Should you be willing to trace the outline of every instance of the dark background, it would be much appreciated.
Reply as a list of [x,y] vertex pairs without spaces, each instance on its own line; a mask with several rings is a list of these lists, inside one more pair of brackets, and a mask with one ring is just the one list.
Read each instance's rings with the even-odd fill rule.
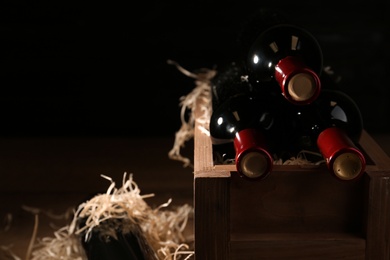
[[316,36],[323,50],[325,65],[330,65],[341,76],[344,90],[353,97],[361,109],[366,129],[372,133],[390,133],[389,85],[387,79],[389,72],[389,5],[376,1],[370,1],[369,5],[359,6],[359,2],[343,2],[344,8],[340,7],[341,2],[299,1],[267,3],[263,1],[185,1],[174,3],[164,1],[124,2],[109,1],[103,2],[53,1],[2,1],[0,14],[0,136],[173,136],[180,126],[179,113],[179,98],[190,92],[195,85],[193,79],[187,77],[165,61],[172,58],[188,70],[218,66],[230,60],[234,55],[235,40],[242,21],[255,10],[262,7],[276,7],[293,15],[297,23],[303,25]]

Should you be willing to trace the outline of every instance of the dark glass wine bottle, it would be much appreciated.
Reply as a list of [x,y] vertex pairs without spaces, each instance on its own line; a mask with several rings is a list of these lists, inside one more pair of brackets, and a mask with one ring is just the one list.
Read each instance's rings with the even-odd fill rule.
[[[263,179],[271,172],[273,165],[273,154],[280,150],[280,145],[290,138],[285,135],[290,133],[285,131],[288,123],[282,116],[282,111],[279,106],[279,102],[287,102],[279,95],[277,95],[254,92],[237,94],[227,99],[219,106],[214,109],[210,121],[210,134],[213,145],[218,149],[218,146],[230,143],[234,146],[234,159],[237,171],[243,178],[260,180]],[[246,85],[250,83],[244,81],[242,84]]]
[[[146,239],[140,226],[129,219],[119,219],[111,218],[102,222],[97,226],[93,228],[89,237],[85,240],[85,235],[81,235],[81,242],[88,260],[113,260],[111,259],[122,260],[132,259],[135,260],[157,260],[158,258],[154,251]],[[85,221],[81,219],[79,225],[83,226]]]
[[213,145],[232,143],[234,144],[235,152],[235,162],[237,170],[240,175],[249,179],[262,179],[266,177],[272,169],[273,159],[271,154],[268,149],[268,145],[263,130],[269,126],[272,122],[270,111],[264,109],[263,104],[254,96],[243,94],[231,97],[213,111],[210,121],[210,134]]
[[366,162],[363,153],[357,148],[357,144],[361,135],[363,128],[363,123],[359,108],[352,98],[342,91],[334,89],[323,89],[316,101],[309,105],[305,106],[290,106],[283,109],[290,112],[290,116],[294,122],[293,130],[296,137],[292,139],[292,146],[296,149],[294,152],[301,150],[308,150],[320,152],[325,160],[328,168],[333,175],[341,180],[352,180],[359,179],[364,172]]
[[302,28],[294,25],[286,24],[282,25],[277,25],[269,28],[260,34],[253,43],[248,52],[247,65],[249,73],[249,79],[256,82],[265,83],[275,80],[278,84],[282,93],[286,99],[295,104],[308,104],[315,100],[318,96],[321,90],[321,82],[319,77],[322,71],[322,51],[316,39],[309,32]]
[[320,77],[323,67],[323,57],[322,50],[316,38],[308,31],[302,27],[289,22],[287,17],[276,10],[270,9],[265,9],[260,11],[256,17],[246,23],[246,27],[239,35],[240,38],[239,43],[245,56],[245,61],[249,75],[249,79],[255,88],[256,83],[261,83],[259,87],[265,87],[265,83],[276,82],[279,87],[279,93],[282,93],[287,100],[295,104],[301,105],[310,103],[317,98],[321,90],[321,84]]
[[213,146],[213,150],[214,156],[219,162],[234,161],[238,172],[244,178],[260,180],[267,176],[272,169],[273,161],[273,154],[283,147],[284,141],[290,139],[290,132],[285,131],[290,120],[283,117],[280,103],[288,103],[279,93],[274,93],[267,85],[263,88],[253,88],[247,78],[245,67],[241,62],[232,62],[222,69],[218,73],[211,83],[212,93],[212,107],[213,111],[210,121],[210,133]]

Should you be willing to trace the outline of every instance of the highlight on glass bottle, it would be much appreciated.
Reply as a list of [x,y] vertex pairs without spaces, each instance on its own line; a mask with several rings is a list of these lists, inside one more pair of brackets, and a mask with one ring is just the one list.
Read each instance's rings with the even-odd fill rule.
[[289,102],[299,105],[308,104],[314,101],[318,96],[321,90],[321,82],[320,77],[323,67],[323,61],[322,50],[316,38],[309,32],[301,27],[290,24],[280,24],[271,27],[262,32],[254,41],[249,49],[246,62],[249,74],[249,81],[259,83],[278,83],[281,92]]
[[327,116],[329,128],[321,132],[318,136],[317,141],[317,145],[327,162],[327,166],[334,176],[341,180],[355,180],[360,178],[364,173],[366,162],[364,155],[356,146],[363,130],[363,120],[358,106],[352,98],[347,94],[339,90],[329,89],[323,91],[319,100],[320,106],[324,107],[321,111],[323,117]]

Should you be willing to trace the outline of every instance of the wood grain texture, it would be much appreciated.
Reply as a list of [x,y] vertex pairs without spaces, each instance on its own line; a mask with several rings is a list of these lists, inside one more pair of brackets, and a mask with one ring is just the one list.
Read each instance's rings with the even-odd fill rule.
[[316,233],[292,234],[284,234],[267,234],[260,236],[249,236],[242,234],[238,237],[234,237],[231,242],[231,248],[230,259],[280,260],[290,259],[299,260],[330,260],[344,259],[352,260],[365,259],[365,241],[363,238],[346,234]]
[[368,200],[367,215],[366,237],[367,243],[367,259],[378,260],[386,260],[390,259],[390,171],[385,171],[381,172],[369,172],[368,175],[369,179],[367,199]]
[[229,188],[230,178],[214,178],[208,177],[206,178],[195,178],[194,191],[195,189],[194,200],[194,213],[195,219],[194,223],[195,247],[195,259],[200,260],[224,260],[229,259],[229,242],[230,230],[229,226],[230,218],[230,210],[229,205],[230,197]]

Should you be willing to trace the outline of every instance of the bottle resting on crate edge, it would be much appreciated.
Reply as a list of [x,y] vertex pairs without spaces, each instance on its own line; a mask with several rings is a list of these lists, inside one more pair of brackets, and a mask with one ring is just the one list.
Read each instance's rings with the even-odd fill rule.
[[293,130],[295,136],[289,148],[295,153],[299,150],[309,150],[321,153],[331,174],[340,180],[346,181],[359,179],[364,172],[366,163],[365,157],[356,145],[358,142],[363,129],[363,123],[359,108],[352,98],[345,93],[339,90],[327,88],[322,90],[316,101],[309,105],[305,106],[294,106],[290,105],[283,110],[288,112],[294,123]]

